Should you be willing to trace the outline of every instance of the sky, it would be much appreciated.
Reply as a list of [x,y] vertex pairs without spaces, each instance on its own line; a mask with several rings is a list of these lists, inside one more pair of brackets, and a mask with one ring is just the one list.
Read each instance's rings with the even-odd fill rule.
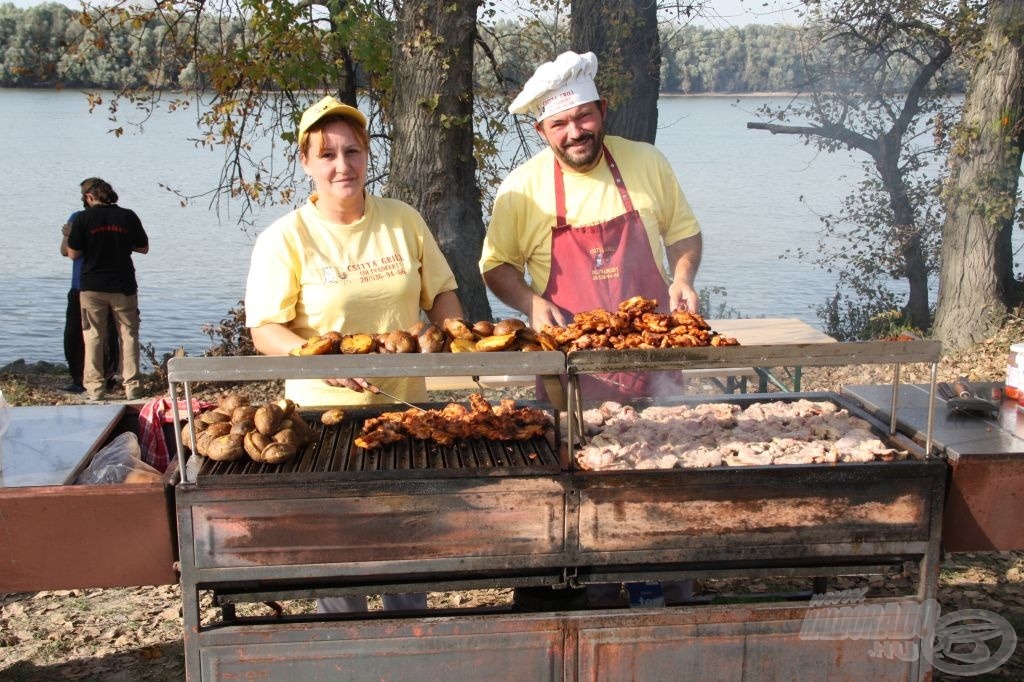
[[[798,23],[799,19],[793,8],[801,6],[800,0],[709,0],[707,9],[702,17],[693,22],[698,25],[714,28],[727,28],[731,26],[740,26],[752,23],[766,24],[785,23],[793,24]],[[42,0],[0,0],[0,4],[11,1],[15,6],[24,8],[42,4]],[[51,0],[76,8],[80,6],[79,0]],[[666,0],[661,0],[663,5],[674,4]],[[675,4],[686,6],[687,2],[681,1]],[[505,0],[511,4],[515,0]]]

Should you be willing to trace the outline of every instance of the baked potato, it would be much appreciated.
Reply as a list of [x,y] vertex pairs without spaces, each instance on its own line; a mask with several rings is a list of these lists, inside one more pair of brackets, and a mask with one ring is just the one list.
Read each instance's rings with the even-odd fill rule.
[[504,335],[517,332],[525,328],[526,324],[521,320],[514,318],[506,318],[493,325],[493,334],[497,336]]
[[284,418],[284,413],[280,406],[275,403],[268,403],[258,408],[253,419],[257,430],[264,435],[272,436],[279,428],[281,422]]
[[475,350],[484,352],[497,351],[502,351],[510,349],[516,341],[516,332],[490,336],[479,339],[475,344]]
[[476,336],[466,321],[460,318],[446,318],[442,325],[445,332],[453,339],[469,339],[475,341]]
[[490,336],[494,334],[494,324],[488,320],[476,321],[472,326],[472,331],[479,336],[482,337]]
[[420,353],[435,353],[445,351],[448,341],[447,337],[442,329],[433,324],[428,324],[418,336],[417,340]]
[[473,352],[477,350],[476,346],[477,342],[471,338],[456,338],[451,341],[451,352],[455,353],[462,352]]
[[341,423],[344,419],[345,415],[345,411],[340,408],[332,408],[325,411],[321,416],[321,422],[327,426],[334,426]]
[[341,343],[341,353],[346,354],[367,354],[372,353],[376,350],[377,344],[375,339],[372,335],[363,333],[345,335]]
[[228,434],[213,438],[207,446],[207,451],[206,455],[211,459],[217,461],[234,461],[244,457],[246,453],[243,445],[244,437],[240,434]]

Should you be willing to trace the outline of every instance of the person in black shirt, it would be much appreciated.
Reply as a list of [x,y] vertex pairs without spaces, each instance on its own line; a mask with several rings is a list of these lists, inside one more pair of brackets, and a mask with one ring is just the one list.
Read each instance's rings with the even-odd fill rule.
[[124,390],[129,401],[142,397],[140,362],[138,291],[132,253],[146,254],[149,250],[148,237],[137,215],[132,211],[117,205],[118,195],[107,182],[99,178],[90,178],[81,183],[83,200],[88,207],[73,219],[67,247],[69,257],[82,260],[80,300],[85,348],[85,364],[83,381],[89,400],[101,400],[106,396],[103,368],[103,340],[106,334],[109,314],[113,314],[121,341],[121,365]]
[[[85,389],[83,383],[85,350],[82,323],[80,297],[80,286],[82,259],[73,260],[71,285],[67,295],[67,304],[64,334],[64,351],[72,383],[61,390],[74,393],[83,393]],[[116,385],[120,362],[120,346],[116,323],[111,313],[108,317],[108,330],[104,343],[104,358],[103,363],[106,389],[111,391]],[[73,220],[80,211],[75,211],[62,226],[62,238],[59,250],[62,256],[68,257],[67,243]]]

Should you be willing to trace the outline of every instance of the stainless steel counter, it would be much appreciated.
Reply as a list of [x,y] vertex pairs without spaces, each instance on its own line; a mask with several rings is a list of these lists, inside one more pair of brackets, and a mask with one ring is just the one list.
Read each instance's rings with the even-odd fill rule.
[[101,444],[116,425],[124,410],[124,405],[92,405],[13,407],[8,408],[10,420],[9,426],[0,440],[0,488],[71,484],[85,458],[96,446]]
[[[1018,413],[1015,401],[1003,399],[998,417],[990,417],[966,415],[947,410],[945,401],[936,397],[933,439],[936,449],[954,463],[963,456],[979,457],[1017,455],[1024,459],[1024,414]],[[897,407],[897,424],[901,431],[914,438],[923,441],[927,423],[929,386],[925,385],[902,385],[899,391],[899,403]],[[887,385],[854,385],[843,388],[842,393],[855,399],[887,423],[891,414],[892,387]],[[980,393],[987,393],[988,388],[1002,384],[977,382],[973,385]]]
[[[1024,516],[1024,413],[1020,413],[1015,402],[1007,399],[1002,401],[998,416],[969,416],[947,410],[945,401],[936,397],[933,449],[945,457],[950,464],[951,476],[944,512],[942,538],[945,551],[1001,551],[1024,550],[1024,525],[1019,522]],[[900,387],[897,408],[897,429],[922,443],[927,422],[929,388],[920,384]],[[887,422],[892,411],[890,386],[855,385],[844,388],[842,392],[857,401],[881,419]],[[973,387],[983,395],[990,388],[1001,384],[975,382]]]

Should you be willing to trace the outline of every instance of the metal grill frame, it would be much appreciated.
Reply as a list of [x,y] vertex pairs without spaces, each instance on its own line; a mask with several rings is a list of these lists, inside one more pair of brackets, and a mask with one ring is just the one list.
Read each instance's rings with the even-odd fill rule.
[[[395,614],[248,626],[200,627],[199,590],[208,589],[231,595],[228,602],[287,595],[310,596],[334,588],[342,593],[392,587],[399,591],[441,586],[451,589],[482,584],[582,584],[612,580],[773,575],[818,576],[868,572],[894,560],[917,561],[921,571],[915,600],[933,599],[937,588],[941,515],[946,483],[945,461],[931,457],[930,431],[920,458],[905,462],[651,472],[572,472],[564,461],[559,473],[435,478],[403,476],[388,480],[307,480],[298,501],[313,512],[349,503],[357,512],[364,498],[388,505],[388,500],[408,499],[417,508],[430,509],[432,495],[447,495],[472,511],[481,502],[520,513],[542,494],[561,513],[545,520],[517,553],[502,557],[470,537],[465,548],[432,560],[395,558],[391,561],[330,560],[283,562],[271,555],[255,563],[225,563],[214,553],[200,554],[202,537],[245,551],[244,538],[260,526],[232,517],[239,504],[248,505],[264,528],[275,529],[273,497],[295,505],[297,481],[245,486],[259,477],[220,477],[213,487],[184,479],[177,489],[186,668],[190,680],[213,678],[223,672],[290,669],[300,660],[311,672],[325,652],[386,645],[390,635],[431,642],[430,634],[474,638],[498,636],[505,651],[511,634],[552,633],[565,650],[542,644],[555,679],[575,679],[583,672],[573,663],[585,629],[606,627],[619,631],[640,621],[654,629],[643,632],[674,631],[682,621],[735,622],[744,634],[762,629],[755,623],[785,621],[783,629],[792,628],[808,609],[782,606],[744,606],[657,611],[471,615]],[[628,370],[737,366],[745,356],[755,359],[754,366],[770,366],[781,350],[785,361],[809,366],[894,362],[893,403],[897,400],[900,362],[931,362],[933,398],[939,346],[931,342],[853,345],[866,352],[844,355],[843,343],[795,348],[773,346],[764,356],[755,349],[689,349],[668,355],[618,354],[607,363],[553,353],[542,373],[550,378],[568,372],[569,392],[554,407],[581,416],[578,373],[606,371],[619,362]],[[168,371],[176,419],[179,386],[190,404],[190,381],[231,381],[334,376],[423,376],[534,371],[521,363],[529,354],[498,354],[445,359],[418,366],[420,374],[407,371],[421,358],[382,357],[370,368],[366,358],[237,358],[214,367],[207,359],[172,358]],[[856,491],[874,487],[885,500],[917,494],[909,523],[886,530],[884,519],[862,532],[853,527],[843,542],[820,536],[809,546],[796,535],[774,534],[774,551],[758,550],[768,529],[739,530],[767,492],[784,480],[789,491]],[[742,499],[755,507],[736,509],[737,532],[695,536],[666,546],[648,535],[644,547],[613,527],[610,534],[581,520],[611,518],[636,505],[671,522],[691,499],[679,483],[699,501],[708,496],[729,503],[733,492],[747,487]],[[793,665],[836,655],[837,645],[802,647]],[[561,528],[565,536],[548,538],[549,552],[529,551],[546,527]],[[409,671],[424,672],[434,657],[411,657]],[[922,679],[929,673],[927,664],[909,664],[906,674]],[[632,651],[634,634],[623,634],[624,651]],[[478,362],[475,372],[455,365],[469,361]],[[178,458],[185,461],[178,429]],[[762,630],[771,642],[775,626]],[[594,540],[611,544],[585,549]],[[461,647],[462,656],[482,652]],[[569,443],[575,435],[569,418]],[[741,547],[728,542],[745,537]],[[828,513],[828,499],[819,508]]]

